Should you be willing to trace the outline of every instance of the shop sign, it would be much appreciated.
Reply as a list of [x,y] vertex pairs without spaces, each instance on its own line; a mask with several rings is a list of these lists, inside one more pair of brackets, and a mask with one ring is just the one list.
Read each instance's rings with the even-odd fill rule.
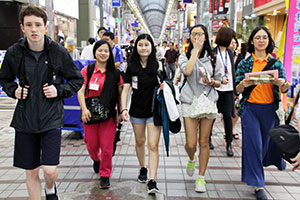
[[183,3],[193,3],[193,0],[183,0]]
[[216,19],[212,21],[212,32],[218,32],[218,30],[222,27],[229,27],[229,22],[227,18],[223,19]]
[[213,10],[214,14],[217,14],[218,10],[218,1],[220,0],[214,0],[214,10],[213,8],[214,12]]
[[256,8],[266,4],[273,1],[274,0],[254,0],[254,8]]
[[291,80],[291,76],[298,77],[300,65],[300,0],[290,0],[289,11],[287,27],[286,34],[286,42],[285,46],[284,63],[286,74],[288,80]]
[[112,0],[112,7],[121,7],[121,0]]
[[212,15],[213,11],[213,0],[209,0],[209,13],[211,13]]

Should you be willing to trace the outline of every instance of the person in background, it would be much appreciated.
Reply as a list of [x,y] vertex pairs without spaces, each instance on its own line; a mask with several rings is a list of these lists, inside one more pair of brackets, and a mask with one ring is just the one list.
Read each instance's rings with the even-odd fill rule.
[[[274,46],[274,42],[268,29],[262,26],[254,29],[250,35],[248,42],[248,51],[251,55],[247,58],[241,61],[236,72],[236,92],[243,93],[243,98],[240,103],[238,114],[241,118],[242,132],[243,136],[242,141],[242,182],[245,182],[249,185],[254,187],[256,199],[268,199],[264,191],[265,182],[264,171],[264,166],[274,165],[280,170],[285,170],[285,164],[278,152],[276,144],[270,139],[269,130],[279,124],[279,120],[276,111],[279,107],[280,98],[279,95],[279,90],[283,93],[287,91],[289,87],[283,65],[280,61],[273,58],[270,54],[273,50]],[[278,70],[278,79],[273,80],[268,83],[256,85],[254,89],[250,92],[249,87],[255,85],[255,81],[244,78],[246,73],[263,71],[266,66],[271,62],[273,63],[269,70]]]
[[100,27],[97,32],[97,36],[99,40],[101,40],[104,33],[108,31],[107,30],[105,27]]
[[119,47],[114,44],[115,40],[114,34],[111,32],[106,32],[104,33],[103,34],[102,39],[106,40],[110,45],[112,49],[113,54],[115,62],[115,66],[121,73],[123,77],[124,70],[123,61],[123,55],[122,51]]
[[85,47],[84,48],[81,54],[80,59],[86,60],[90,60],[95,59],[93,53],[93,45],[95,41],[95,39],[93,38],[89,38],[88,41],[88,45]]
[[84,124],[84,138],[89,154],[93,161],[93,166],[95,173],[99,172],[100,180],[100,188],[106,189],[110,187],[110,183],[109,179],[112,169],[112,165],[113,145],[115,136],[117,119],[116,118],[116,107],[121,94],[123,81],[119,71],[115,68],[112,51],[109,43],[104,40],[101,40],[96,42],[93,48],[93,53],[96,60],[93,67],[94,67],[93,73],[88,84],[87,83],[87,66],[82,69],[81,72],[85,79],[82,87],[78,92],[78,100],[82,111],[81,120],[86,123],[90,120],[91,114],[86,105],[85,98],[92,97],[100,97],[101,101],[106,103],[108,105],[111,118],[109,120],[97,123],[90,124]]
[[[0,84],[8,96],[15,99],[18,99],[11,125],[15,130],[15,138],[13,166],[26,170],[26,184],[30,199],[38,200],[42,199],[42,189],[40,175],[40,168],[44,172],[45,192],[45,200],[58,200],[59,198],[56,181],[58,177],[58,167],[60,160],[60,154],[62,133],[61,128],[64,124],[64,116],[63,99],[73,96],[80,88],[83,82],[83,78],[66,49],[52,40],[52,39],[44,34],[48,31],[47,19],[47,15],[43,9],[39,7],[30,5],[22,8],[19,14],[20,27],[25,36],[7,50],[0,71]],[[49,76],[49,71],[53,73],[53,76]],[[17,76],[18,82],[15,81]]]
[[[244,59],[241,54],[237,51],[239,44],[237,39],[234,33],[234,37],[232,39],[230,46],[228,47],[234,54],[234,60],[235,72],[237,69],[237,67],[241,60]],[[234,97],[235,101],[235,105],[234,107],[235,113],[235,117],[232,118],[233,136],[234,139],[239,139],[239,134],[236,132],[235,127],[237,122],[239,118],[237,114],[238,108],[237,109],[239,100],[239,94],[235,93]]]
[[75,38],[69,37],[66,40],[66,47],[69,53],[73,60],[79,59],[80,57],[79,52],[76,48],[76,43],[74,39]]
[[222,119],[224,126],[225,133],[226,147],[227,156],[233,156],[234,154],[232,150],[232,128],[233,130],[232,123],[232,117],[235,117],[234,110],[234,98],[235,86],[234,88],[235,80],[235,75],[234,56],[232,51],[228,48],[231,42],[234,35],[233,30],[227,27],[222,27],[217,33],[215,42],[217,46],[213,51],[217,56],[217,60],[216,65],[221,67],[224,71],[224,77],[222,78],[222,82],[221,87],[217,88],[218,93],[219,97],[217,102],[218,110],[222,115]]
[[[193,176],[195,169],[195,165],[197,158],[196,154],[198,142],[200,149],[198,160],[199,160],[199,169],[197,178],[195,182],[195,192],[206,192],[205,174],[207,167],[210,153],[209,144],[209,136],[213,120],[218,116],[216,103],[218,98],[218,94],[214,87],[220,87],[222,78],[224,74],[224,68],[222,68],[218,65],[215,65],[215,57],[212,52],[209,40],[207,28],[204,25],[198,24],[191,28],[190,33],[190,43],[186,55],[182,54],[179,58],[179,67],[183,73],[187,77],[184,85],[182,88],[180,98],[186,138],[185,149],[188,155],[188,163],[186,169],[188,176]],[[198,103],[197,108],[202,112],[198,112],[197,117],[191,115],[192,104],[195,99]]]
[[125,50],[125,56],[128,63],[128,60],[130,60],[130,56],[132,55],[134,48],[133,44],[134,46],[134,40],[131,40],[129,45]]
[[57,43],[63,46],[65,46],[64,39],[64,35],[62,31],[60,30],[57,35]]
[[[121,97],[121,116],[124,121],[128,121],[130,116],[130,121],[133,127],[136,145],[136,152],[140,167],[138,178],[138,182],[145,183],[147,182],[147,170],[145,162],[145,143],[147,138],[148,152],[149,156],[148,162],[149,168],[149,180],[147,184],[148,194],[153,194],[158,192],[156,180],[158,164],[159,164],[159,156],[158,147],[161,131],[161,126],[155,126],[153,121],[152,102],[155,88],[160,85],[162,90],[163,84],[160,84],[157,77],[159,65],[157,60],[155,47],[152,39],[149,34],[140,34],[135,42],[133,53],[129,61],[124,80],[124,86]],[[128,113],[127,102],[128,94],[131,87],[132,88],[131,105]],[[147,129],[147,137],[146,136],[146,127]]]
[[169,49],[166,51],[165,56],[164,65],[166,68],[166,73],[169,80],[173,81],[175,74],[176,67],[178,64],[178,53],[174,48],[174,44],[175,43],[171,42],[169,44]]
[[[162,65],[163,70],[163,74],[166,75],[167,75],[166,72],[166,70],[164,66],[165,62],[165,54],[168,49],[167,42],[168,41],[163,41],[162,46],[158,48],[158,58]],[[168,77],[163,77],[166,78]]]

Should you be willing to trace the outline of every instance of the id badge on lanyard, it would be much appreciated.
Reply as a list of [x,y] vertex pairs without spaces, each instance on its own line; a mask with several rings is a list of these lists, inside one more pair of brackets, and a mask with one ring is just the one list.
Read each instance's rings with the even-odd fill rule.
[[132,88],[134,89],[138,89],[138,77],[136,76],[132,76]]
[[99,84],[95,83],[97,82],[97,78],[96,78],[94,83],[91,83],[89,87],[90,90],[93,90],[98,91],[99,89]]

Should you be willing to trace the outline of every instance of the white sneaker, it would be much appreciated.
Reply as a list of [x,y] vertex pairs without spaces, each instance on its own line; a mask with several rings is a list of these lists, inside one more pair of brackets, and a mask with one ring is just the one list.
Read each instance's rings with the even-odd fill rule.
[[202,193],[206,192],[206,183],[203,177],[198,176],[195,182],[195,191],[198,192]]
[[188,163],[186,169],[186,173],[187,171],[188,176],[193,176],[195,170],[195,166],[197,158],[195,154],[194,159],[195,160],[190,160],[190,158],[188,159]]

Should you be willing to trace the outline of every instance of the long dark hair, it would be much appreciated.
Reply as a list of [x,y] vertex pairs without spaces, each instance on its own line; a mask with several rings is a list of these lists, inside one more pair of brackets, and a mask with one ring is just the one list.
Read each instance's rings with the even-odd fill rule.
[[138,36],[139,37],[135,40],[134,49],[132,54],[130,57],[128,65],[128,68],[134,72],[136,72],[141,69],[140,68],[141,64],[140,63],[140,55],[139,55],[137,50],[138,42],[143,39],[145,39],[149,41],[151,45],[151,52],[148,58],[146,69],[150,72],[156,74],[157,74],[158,64],[158,62],[156,58],[156,49],[154,45],[154,43],[150,35],[148,34],[142,34]]
[[103,40],[100,40],[96,42],[93,48],[93,54],[95,59],[96,57],[96,55],[95,54],[97,49],[104,44],[107,44],[109,49],[109,57],[106,63],[106,70],[113,72],[115,71],[115,64],[113,55],[112,50],[109,43],[107,41]]
[[268,41],[269,41],[268,45],[266,49],[266,53],[269,54],[267,53],[272,53],[275,46],[275,44],[273,40],[270,32],[269,29],[263,26],[259,26],[261,27],[256,27],[252,32],[250,35],[248,42],[248,51],[249,53],[253,53],[255,51],[253,43],[253,40],[255,35],[258,31],[263,30],[267,33],[268,37]]
[[[212,50],[209,42],[209,38],[207,29],[204,25],[200,24],[196,24],[198,25],[193,26],[190,31],[190,36],[191,38],[191,33],[194,28],[201,27],[205,34],[205,40],[204,45],[199,58],[205,57],[204,56],[206,51],[210,57],[211,55],[212,57]],[[189,43],[188,49],[186,55],[188,59],[190,58],[192,49],[193,49],[193,45],[191,40],[190,38]]]

